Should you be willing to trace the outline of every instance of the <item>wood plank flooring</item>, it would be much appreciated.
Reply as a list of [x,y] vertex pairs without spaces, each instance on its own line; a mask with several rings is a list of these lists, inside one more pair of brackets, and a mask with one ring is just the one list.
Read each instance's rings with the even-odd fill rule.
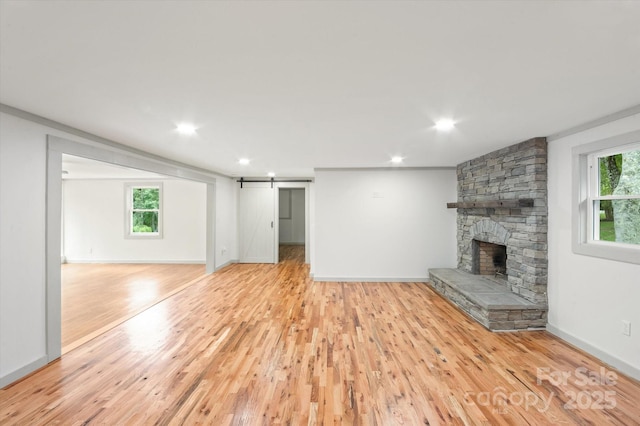
[[200,264],[63,264],[61,268],[62,288],[62,345],[64,353],[128,319],[174,293],[193,280],[205,275],[205,266]]
[[603,424],[640,425],[640,384],[545,332],[492,333],[477,324],[421,283],[321,283],[308,278],[308,266],[287,259],[276,265],[235,264],[206,277],[110,331],[67,353],[64,357],[23,380],[0,391],[0,423],[4,425],[85,424],[229,425],[316,424],[360,425],[479,424]]
[[303,245],[279,245],[279,262],[283,262],[304,263],[305,259],[305,253]]

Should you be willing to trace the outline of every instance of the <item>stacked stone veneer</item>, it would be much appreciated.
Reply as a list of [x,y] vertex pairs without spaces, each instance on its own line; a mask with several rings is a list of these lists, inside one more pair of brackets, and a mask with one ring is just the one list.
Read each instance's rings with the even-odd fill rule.
[[512,292],[532,302],[539,304],[547,304],[547,144],[546,138],[535,138],[485,155],[457,165],[458,191],[458,202],[511,200],[516,199],[534,199],[533,207],[503,208],[474,208],[457,210],[457,224],[458,268],[472,273],[473,263],[473,240],[505,245],[507,249],[507,283]]

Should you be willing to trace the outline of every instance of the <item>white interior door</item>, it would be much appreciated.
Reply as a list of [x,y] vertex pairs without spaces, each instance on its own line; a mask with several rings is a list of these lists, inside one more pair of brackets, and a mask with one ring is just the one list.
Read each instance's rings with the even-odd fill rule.
[[275,250],[275,193],[277,189],[271,188],[271,183],[244,183],[243,188],[239,189],[240,247],[240,263],[276,263]]

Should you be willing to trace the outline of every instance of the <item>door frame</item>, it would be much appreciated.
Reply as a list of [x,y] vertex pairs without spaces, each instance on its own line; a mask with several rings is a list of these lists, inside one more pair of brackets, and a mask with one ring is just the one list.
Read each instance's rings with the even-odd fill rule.
[[216,207],[215,203],[216,187],[216,177],[157,159],[146,158],[139,154],[123,149],[112,148],[105,145],[82,143],[47,134],[46,248],[46,359],[50,362],[61,357],[61,270],[62,182],[62,155],[67,154],[132,168],[207,184],[206,217],[206,273],[215,272],[215,223]]
[[305,207],[305,263],[310,264],[310,185],[306,182],[277,182],[275,185],[275,210],[274,217],[276,218],[275,223],[274,243],[275,257],[275,262],[278,263],[279,259],[279,193],[279,189],[304,189]]

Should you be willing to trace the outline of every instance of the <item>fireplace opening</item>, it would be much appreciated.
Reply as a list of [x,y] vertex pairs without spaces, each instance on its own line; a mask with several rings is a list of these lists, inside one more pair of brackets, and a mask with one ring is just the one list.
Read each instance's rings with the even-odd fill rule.
[[506,246],[477,240],[473,240],[472,273],[481,275],[492,276],[495,278],[507,279],[507,255]]

